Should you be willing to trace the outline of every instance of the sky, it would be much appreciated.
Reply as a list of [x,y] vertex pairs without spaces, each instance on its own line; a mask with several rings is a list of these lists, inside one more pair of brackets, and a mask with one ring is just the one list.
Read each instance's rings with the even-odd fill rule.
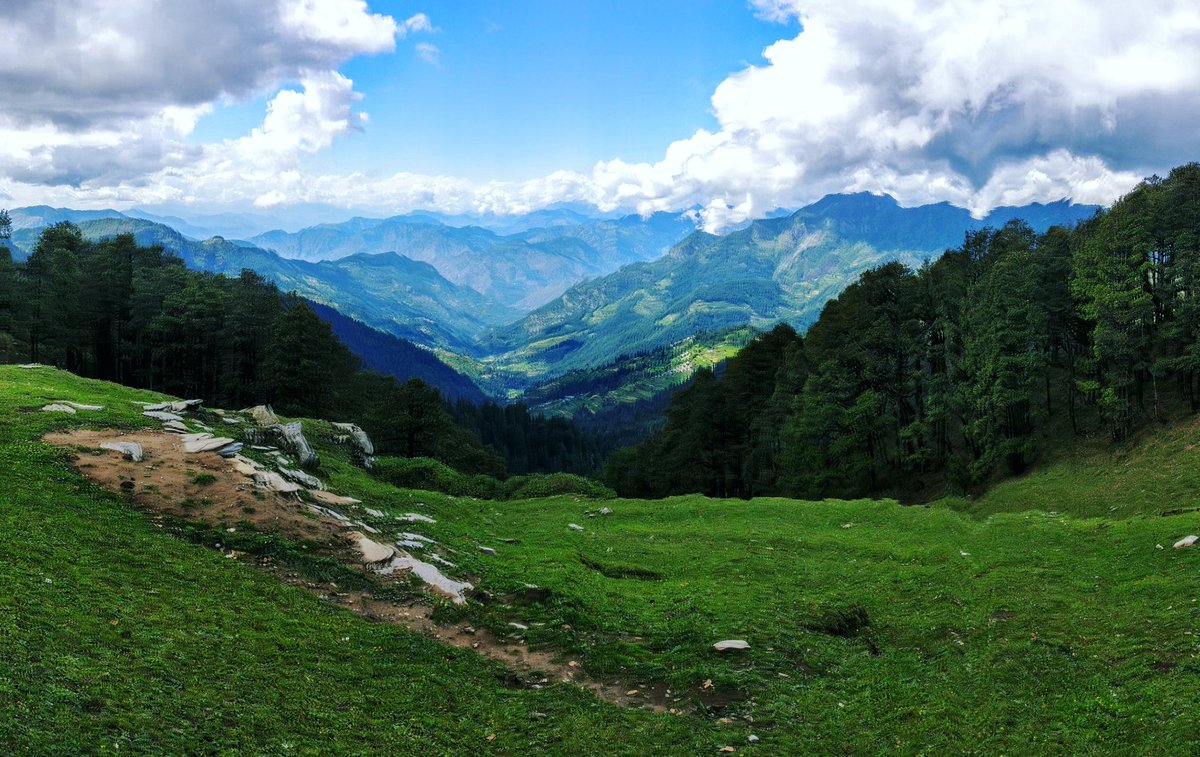
[[1082,203],[1110,203],[1146,176],[1200,157],[1200,5],[1191,0],[1145,0],[1135,8],[1123,0],[611,0],[604,2],[461,0],[4,0],[5,45],[0,45],[0,204],[165,209],[195,213],[259,211],[317,203],[371,216],[429,209],[450,213],[522,213],[563,203],[645,213],[695,209],[710,231],[839,192],[888,192],[906,206],[947,201],[981,215],[994,207],[1069,198]]

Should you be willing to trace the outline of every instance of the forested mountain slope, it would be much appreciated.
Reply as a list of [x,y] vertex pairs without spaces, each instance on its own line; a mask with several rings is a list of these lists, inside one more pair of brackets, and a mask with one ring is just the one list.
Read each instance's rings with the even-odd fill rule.
[[[510,320],[519,314],[471,290],[445,280],[430,266],[393,253],[378,255],[356,255],[334,262],[315,263],[285,259],[267,250],[215,237],[202,242],[192,240],[166,226],[141,219],[109,218],[82,222],[79,227],[88,239],[99,239],[129,232],[141,246],[158,245],[181,258],[192,269],[237,275],[244,269],[251,269],[283,288],[332,307],[371,326],[422,345],[435,345],[470,352],[481,334],[490,327]],[[26,255],[31,251],[41,229],[31,228],[14,233],[13,241]]]
[[972,492],[998,476],[1020,473],[1041,459],[1047,444],[1075,434],[1100,433],[1121,444],[1140,428],[1200,410],[1200,163],[1174,169],[1167,179],[1149,178],[1108,210],[1070,230],[1057,226],[1040,233],[1020,220],[969,234],[961,246],[916,272],[895,261],[870,269],[828,304],[803,338],[784,325],[752,344],[730,362],[723,378],[704,375],[676,397],[663,430],[642,446],[611,461],[612,482],[623,492],[658,495],[697,491],[723,495],[857,496],[885,492],[917,497],[941,486]]
[[[490,348],[503,354],[497,363],[529,366],[528,370],[555,373],[600,364],[618,353],[658,348],[702,331],[746,324],[765,329],[782,320],[802,329],[815,320],[823,305],[865,270],[893,260],[914,268],[962,242],[963,234],[1027,209],[1001,209],[985,220],[973,220],[965,210],[945,204],[905,209],[889,197],[860,194],[830,196],[787,217],[762,220],[720,238],[697,232],[656,261],[628,266],[609,276],[573,286],[564,295],[513,324],[496,330]],[[1040,230],[1051,222],[1070,224],[1095,212],[1095,207],[1060,204],[1030,207]]]

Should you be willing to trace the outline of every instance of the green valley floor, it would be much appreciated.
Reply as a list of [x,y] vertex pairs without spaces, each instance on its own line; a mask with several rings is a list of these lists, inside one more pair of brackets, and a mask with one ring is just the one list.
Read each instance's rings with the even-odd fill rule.
[[[1195,433],[1181,426],[1160,442],[1172,451],[1128,455],[1112,470],[1088,463],[1036,474],[975,502],[953,501],[911,508],[889,501],[723,501],[694,496],[655,501],[591,500],[575,495],[516,501],[491,501],[394,488],[357,468],[308,421],[323,461],[319,474],[330,489],[363,500],[376,526],[410,512],[429,517],[405,527],[452,550],[455,575],[477,585],[466,606],[424,598],[447,629],[472,626],[517,646],[550,653],[587,678],[634,692],[616,704],[554,677],[542,684],[472,651],[347,611],[320,592],[286,584],[262,567],[264,543],[276,559],[312,572],[321,586],[360,580],[299,545],[248,539],[220,523],[190,524],[154,516],[84,478],[72,465],[72,451],[42,441],[47,432],[156,427],[135,403],[162,397],[41,368],[0,367],[0,752],[7,754],[720,754],[1196,754],[1200,746],[1200,548],[1172,549],[1175,540],[1200,531],[1199,493],[1182,472],[1165,484],[1147,475],[1165,456],[1200,477]],[[40,412],[42,405],[64,400],[104,406],[101,411]],[[746,650],[716,651],[721,640],[745,640]]]

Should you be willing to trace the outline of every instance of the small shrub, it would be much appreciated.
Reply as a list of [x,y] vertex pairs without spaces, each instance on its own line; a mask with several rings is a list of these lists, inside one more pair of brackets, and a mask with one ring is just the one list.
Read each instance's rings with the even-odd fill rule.
[[829,608],[815,621],[808,626],[810,630],[835,636],[850,638],[856,636],[863,630],[870,626],[869,614],[865,608],[859,605],[851,605],[846,607]]

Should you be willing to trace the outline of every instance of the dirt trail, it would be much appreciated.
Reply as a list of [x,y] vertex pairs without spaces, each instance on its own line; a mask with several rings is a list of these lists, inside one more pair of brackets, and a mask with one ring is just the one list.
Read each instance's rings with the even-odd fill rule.
[[[362,565],[349,524],[327,515],[316,513],[295,495],[260,489],[233,462],[212,452],[186,454],[179,436],[158,431],[79,430],[46,435],[45,442],[75,450],[75,464],[81,473],[104,488],[127,495],[140,508],[228,529],[247,522],[257,531],[275,534],[289,540],[316,542],[336,560],[371,573],[381,584],[407,580],[404,575],[380,576]],[[587,689],[606,701],[626,706],[681,714],[697,697],[697,692],[673,692],[660,687],[646,689],[618,683],[603,683],[586,678],[577,662],[551,652],[529,649],[523,640],[499,638],[485,629],[442,625],[432,620],[433,606],[429,601],[394,602],[374,597],[366,592],[343,592],[334,584],[318,584],[269,561],[247,562],[272,573],[286,583],[303,588],[364,617],[401,626],[453,646],[469,649],[499,662],[515,673],[511,685],[533,689],[559,681]],[[120,452],[98,449],[101,443],[115,441],[140,443],[146,455],[142,462],[129,461]]]

